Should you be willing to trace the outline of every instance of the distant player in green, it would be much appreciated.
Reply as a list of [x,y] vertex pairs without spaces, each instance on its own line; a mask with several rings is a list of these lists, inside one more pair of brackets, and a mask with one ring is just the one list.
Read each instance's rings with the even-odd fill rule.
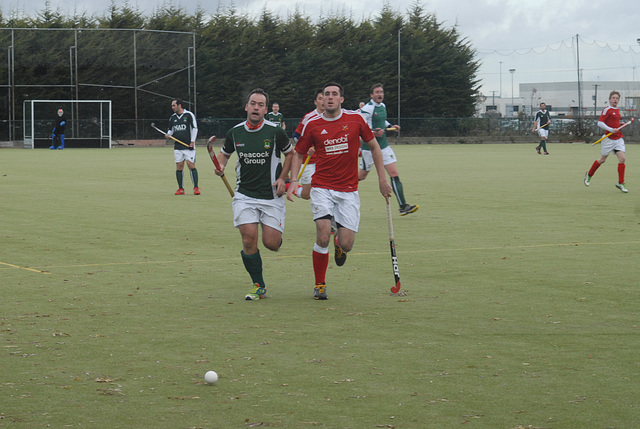
[[[265,297],[266,287],[263,277],[262,259],[258,247],[258,241],[260,226],[262,231],[262,243],[269,250],[278,251],[282,243],[282,235],[285,224],[285,179],[289,171],[294,149],[283,129],[264,119],[268,109],[268,94],[261,89],[255,89],[249,94],[245,107],[248,119],[228,131],[223,147],[217,157],[223,169],[214,172],[221,177],[231,155],[236,151],[238,158],[235,169],[237,178],[237,188],[232,204],[234,219],[234,225],[241,233],[243,248],[241,255],[246,271],[250,274],[254,288],[245,296],[245,300],[258,300]],[[281,161],[281,154],[285,154],[284,166]]]
[[[371,101],[360,108],[360,112],[371,129],[382,150],[384,167],[390,177],[393,190],[399,204],[400,215],[402,216],[416,212],[420,206],[408,204],[405,198],[403,188],[396,165],[396,157],[386,138],[386,131],[391,125],[387,120],[387,115],[386,106],[383,102],[384,96],[384,91],[382,83],[375,83],[370,90]],[[365,142],[361,142],[361,154],[359,176],[360,181],[365,180],[373,165],[373,160],[369,146]],[[400,125],[393,125],[392,127],[399,131]]]
[[533,128],[532,132],[537,132],[541,139],[540,143],[536,148],[537,153],[541,155],[541,149],[543,149],[545,155],[549,155],[547,150],[546,143],[549,133],[550,118],[550,114],[546,107],[546,103],[540,103],[540,110],[536,114],[534,121]]
[[281,127],[284,130],[286,130],[286,124],[284,123],[284,119],[283,114],[279,112],[279,103],[275,102],[272,105],[272,112],[270,112],[266,115],[266,119]]
[[195,195],[201,195],[198,185],[198,173],[195,166],[196,158],[196,150],[195,143],[198,131],[195,115],[191,112],[183,108],[183,101],[179,99],[173,99],[171,106],[174,113],[169,120],[169,129],[165,137],[168,139],[174,138],[185,144],[184,145],[174,140],[174,156],[176,164],[176,177],[179,187],[174,195],[184,195],[185,193],[183,186],[183,172],[185,160],[189,169],[194,188],[193,189]]

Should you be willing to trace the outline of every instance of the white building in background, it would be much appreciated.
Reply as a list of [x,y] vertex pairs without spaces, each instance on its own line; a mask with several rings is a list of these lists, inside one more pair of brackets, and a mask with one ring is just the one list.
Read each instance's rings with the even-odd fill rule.
[[498,111],[504,118],[526,116],[530,116],[539,110],[539,104],[544,102],[553,116],[571,118],[578,118],[580,103],[582,107],[582,117],[597,117],[607,105],[610,92],[617,89],[621,94],[621,100],[618,106],[622,113],[622,117],[635,117],[640,107],[640,82],[628,81],[580,81],[582,100],[581,104],[578,95],[578,82],[537,83],[519,83],[519,97],[508,97],[502,98],[493,94],[482,94],[477,105],[477,116],[483,117],[489,111]]

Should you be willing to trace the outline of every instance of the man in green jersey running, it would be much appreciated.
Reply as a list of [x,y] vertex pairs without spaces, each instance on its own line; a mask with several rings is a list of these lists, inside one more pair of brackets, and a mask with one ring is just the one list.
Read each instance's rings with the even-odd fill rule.
[[[408,204],[405,198],[403,188],[396,165],[396,157],[386,138],[386,130],[391,125],[387,120],[387,115],[386,106],[383,102],[384,96],[384,91],[382,83],[375,83],[370,90],[371,100],[365,106],[361,107],[360,112],[371,129],[382,150],[384,167],[390,177],[393,190],[399,204],[400,215],[402,216],[416,212],[420,206]],[[373,160],[369,146],[365,142],[361,142],[361,155],[359,175],[360,182],[366,178],[373,165]],[[400,125],[394,125],[392,128],[399,130]]]
[[272,105],[272,112],[270,112],[266,115],[266,119],[274,123],[278,126],[280,126],[284,131],[286,128],[286,124],[284,123],[284,119],[283,114],[279,112],[279,103],[275,102]]
[[[234,217],[234,225],[241,233],[243,248],[241,254],[244,265],[252,280],[253,290],[245,296],[245,300],[256,300],[266,297],[266,285],[263,278],[262,260],[258,247],[259,225],[262,230],[262,243],[269,250],[278,251],[282,243],[282,235],[285,224],[285,179],[289,171],[294,149],[283,129],[264,119],[268,109],[268,94],[261,89],[255,89],[249,94],[245,107],[248,119],[229,130],[220,152],[217,156],[222,169],[214,172],[221,177],[231,155],[236,151],[238,159],[235,169],[237,178],[237,186],[232,205]],[[285,154],[284,166],[281,161],[281,154]]]

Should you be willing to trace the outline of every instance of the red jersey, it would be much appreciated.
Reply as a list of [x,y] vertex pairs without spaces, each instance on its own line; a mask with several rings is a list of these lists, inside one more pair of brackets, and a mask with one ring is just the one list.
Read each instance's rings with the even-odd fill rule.
[[311,146],[315,147],[317,157],[316,162],[316,169],[312,179],[312,187],[328,189],[343,192],[353,192],[358,190],[358,155],[361,137],[366,143],[374,139],[372,131],[358,112],[343,109],[337,118],[325,118],[324,115],[315,116],[304,126],[302,134],[295,148],[296,152],[305,155]]
[[[303,130],[305,125],[309,122],[310,119],[321,114],[315,108],[313,111],[309,112],[303,117],[298,125],[295,130],[294,134],[301,135],[302,135]],[[317,159],[317,157],[315,153],[314,153],[309,161],[309,164],[315,164]]]
[[[607,106],[603,111],[599,119],[599,121],[604,123],[611,128],[619,128],[621,124],[620,123],[621,116],[618,108]],[[622,139],[623,135],[620,131],[616,133],[609,136],[608,138],[612,140]]]

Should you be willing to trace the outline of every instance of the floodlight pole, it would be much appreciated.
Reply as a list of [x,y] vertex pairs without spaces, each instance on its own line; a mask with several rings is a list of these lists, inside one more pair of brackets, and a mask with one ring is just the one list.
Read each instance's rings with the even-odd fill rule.
[[513,113],[515,112],[514,105],[514,90],[513,79],[516,69],[514,68],[509,69],[509,70],[511,74],[511,89],[512,107],[512,115],[511,115],[513,118]]

